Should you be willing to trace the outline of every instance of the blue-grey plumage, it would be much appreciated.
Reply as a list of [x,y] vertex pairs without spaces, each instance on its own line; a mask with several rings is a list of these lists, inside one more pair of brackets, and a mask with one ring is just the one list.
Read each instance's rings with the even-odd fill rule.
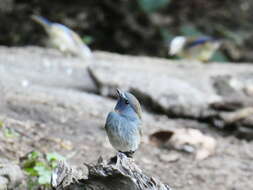
[[138,148],[141,138],[141,107],[139,102],[134,95],[130,93],[117,90],[118,96],[118,100],[113,112],[110,112],[107,117],[105,127],[109,140],[111,144],[117,151],[124,152],[127,156],[131,156]]
[[200,60],[201,61],[208,61],[212,57],[216,50],[220,47],[222,41],[215,38],[209,37],[192,37],[178,36],[174,38],[173,38],[170,44],[169,53],[169,55],[177,55],[183,58]]
[[92,53],[89,47],[83,43],[83,42],[79,35],[64,25],[62,24],[52,22],[45,18],[41,16],[37,16],[36,15],[32,16],[33,20],[43,26],[49,37],[48,43],[49,41],[50,46],[56,48],[65,53],[74,55],[79,56],[85,59],[90,58],[92,57]]

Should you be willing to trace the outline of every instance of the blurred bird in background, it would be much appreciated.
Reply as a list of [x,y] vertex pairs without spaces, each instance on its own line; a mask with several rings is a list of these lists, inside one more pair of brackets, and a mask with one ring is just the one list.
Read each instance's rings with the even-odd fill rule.
[[33,20],[43,26],[43,27],[49,36],[49,40],[48,41],[50,46],[51,46],[58,49],[64,53],[73,55],[78,56],[85,59],[90,58],[92,57],[92,53],[89,47],[86,45],[84,43],[78,34],[73,31],[64,25],[62,24],[52,22],[41,16],[32,15],[32,20]]
[[168,52],[170,56],[178,55],[180,57],[188,59],[192,59],[201,61],[206,62],[210,60],[214,54],[216,50],[220,47],[221,43],[221,41],[217,39],[210,37],[198,37],[194,38],[194,37],[177,36],[171,40],[169,47],[169,52]]
[[142,113],[140,104],[136,97],[130,93],[121,91],[117,88],[118,100],[113,112],[110,112],[107,117],[105,127],[109,140],[112,146],[118,151],[124,153],[127,157],[132,157],[134,153],[138,148],[141,138],[141,113]]

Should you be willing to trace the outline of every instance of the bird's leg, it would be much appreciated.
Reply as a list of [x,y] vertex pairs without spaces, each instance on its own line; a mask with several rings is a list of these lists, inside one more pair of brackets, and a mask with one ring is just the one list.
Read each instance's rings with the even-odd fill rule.
[[126,155],[127,157],[132,158],[133,158],[133,153],[134,155],[135,151],[130,151],[126,152],[120,152]]
[[[123,154],[129,158],[133,158],[133,153],[134,155],[135,151],[130,151],[126,152],[118,151]],[[117,162],[117,155],[113,157],[112,157],[109,162],[108,164],[116,164]]]

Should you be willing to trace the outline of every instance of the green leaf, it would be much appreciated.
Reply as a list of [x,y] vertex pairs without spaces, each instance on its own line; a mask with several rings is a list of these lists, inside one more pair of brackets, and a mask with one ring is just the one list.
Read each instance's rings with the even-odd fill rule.
[[48,162],[59,161],[60,160],[64,160],[65,158],[61,155],[57,153],[47,153],[46,156]]
[[57,164],[57,161],[54,161],[50,163],[51,168],[54,168],[52,169],[56,168]]
[[33,168],[40,162],[38,161],[40,154],[41,153],[34,151],[33,151],[27,155],[27,159],[25,160],[23,164],[23,169],[29,174],[27,175],[34,176],[38,176],[38,172]]
[[65,158],[64,157],[57,153],[47,153],[44,157],[44,153],[43,156],[40,152],[34,151],[27,155],[27,158],[24,163],[23,166],[24,171],[28,174],[28,179],[30,180],[29,185],[28,183],[30,189],[33,189],[33,187],[45,187],[43,188],[49,187],[50,182],[51,178],[52,169],[56,166],[58,160],[62,160]]
[[37,162],[36,163],[35,167],[42,168],[47,168],[47,164],[48,163],[39,161]]
[[38,176],[38,172],[33,168],[24,168],[24,169],[29,176]]
[[46,166],[45,163],[39,162],[39,164],[38,162],[34,168],[38,173],[39,178],[38,179],[38,183],[41,184],[48,184],[50,183],[51,171],[52,173],[51,169]]
[[23,163],[23,167],[25,170],[28,169],[32,168],[36,165],[36,161],[32,160],[27,160]]
[[29,153],[28,158],[30,160],[35,160],[39,158],[40,154],[40,153],[36,151],[31,151],[33,152]]
[[0,121],[0,128],[3,128],[4,126],[4,122],[2,121]]
[[15,130],[11,128],[7,127],[5,127],[4,130],[4,136],[8,138],[11,138],[19,136],[19,134],[15,132]]
[[36,166],[35,165],[34,170],[38,172],[39,175],[45,175],[43,174],[49,170],[45,167],[43,166],[42,166]]
[[170,0],[138,0],[138,4],[141,9],[145,12],[147,13],[151,13],[156,11],[161,8],[169,4],[170,2]]
[[38,181],[39,184],[43,185],[50,184],[51,176],[51,172],[45,172],[43,175],[39,176]]

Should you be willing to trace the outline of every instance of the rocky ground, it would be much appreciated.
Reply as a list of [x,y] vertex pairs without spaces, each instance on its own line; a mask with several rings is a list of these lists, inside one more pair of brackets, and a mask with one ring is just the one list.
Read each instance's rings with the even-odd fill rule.
[[[64,155],[71,164],[78,165],[96,161],[101,154],[106,160],[115,154],[108,141],[103,127],[107,113],[113,109],[115,103],[114,92],[117,87],[133,92],[142,103],[144,110],[143,124],[144,134],[141,146],[134,159],[147,175],[153,176],[168,184],[174,189],[190,190],[217,189],[221,190],[252,189],[253,160],[253,115],[252,111],[253,103],[253,66],[249,64],[220,64],[214,63],[205,65],[195,62],[189,63],[185,61],[178,62],[155,58],[124,56],[102,52],[95,52],[93,59],[85,61],[72,57],[66,57],[54,50],[35,47],[19,48],[12,48],[0,47],[0,119],[6,127],[15,131],[16,135],[10,138],[4,136],[4,132],[0,132],[0,158],[17,162],[24,155],[32,150],[38,150],[42,152],[50,152],[55,151]],[[179,129],[182,128],[194,128],[214,138],[217,145],[214,154],[203,160],[196,160],[194,155],[155,146],[149,141],[149,135],[161,130]]]

